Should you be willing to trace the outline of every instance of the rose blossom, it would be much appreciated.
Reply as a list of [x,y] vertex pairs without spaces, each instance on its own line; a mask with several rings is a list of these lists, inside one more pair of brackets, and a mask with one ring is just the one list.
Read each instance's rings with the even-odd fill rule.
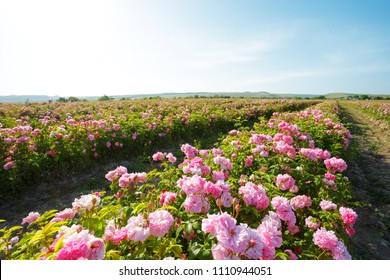
[[325,165],[327,169],[331,172],[341,172],[347,169],[347,165],[345,161],[343,159],[339,159],[335,157],[334,157],[324,160]]
[[311,198],[305,195],[299,195],[301,196],[296,196],[292,198],[291,197],[290,204],[291,206],[294,210],[299,209],[306,207],[310,207],[312,204]]
[[318,229],[313,235],[313,242],[319,247],[324,250],[332,250],[339,244],[337,244],[339,240],[338,239],[335,234],[332,230],[327,231],[326,229],[322,227],[323,228]]
[[265,189],[261,186],[263,185],[257,185],[253,183],[249,182],[244,186],[240,187],[238,192],[239,194],[243,194],[243,199],[247,205],[253,205],[257,208],[255,209],[261,210],[267,208],[269,204],[269,199],[267,195],[266,194]]
[[331,201],[326,200],[322,200],[320,203],[320,206],[323,211],[334,210],[338,209],[337,208],[337,205],[335,204]]
[[20,224],[29,223],[29,224],[37,220],[41,215],[37,212],[30,212],[27,217],[23,218],[22,223]]
[[295,180],[288,174],[278,174],[276,178],[276,185],[282,190],[288,190],[291,192],[295,193],[298,191],[298,187],[295,184]]
[[160,199],[160,204],[165,206],[169,205],[173,202],[176,201],[177,194],[173,192],[165,191],[164,190],[161,194]]
[[75,213],[72,208],[67,208],[62,211],[55,214],[57,215],[49,222],[55,222],[64,221],[69,219],[73,219],[75,215]]
[[150,233],[155,236],[162,236],[166,234],[168,232],[174,221],[173,217],[172,216],[168,211],[164,210],[159,210],[150,214],[148,218],[149,221]]
[[356,221],[358,216],[357,215],[352,209],[344,207],[340,207],[339,210],[340,213],[343,221],[346,225],[352,226]]
[[321,225],[320,222],[316,222],[315,220],[316,219],[311,216],[310,216],[306,218],[305,221],[306,226],[310,228],[312,230],[317,230],[320,226]]
[[139,241],[145,241],[146,239],[150,234],[150,230],[147,223],[147,220],[144,219],[140,213],[138,216],[134,216],[129,219],[126,227],[125,227],[127,231],[127,236],[130,240]]

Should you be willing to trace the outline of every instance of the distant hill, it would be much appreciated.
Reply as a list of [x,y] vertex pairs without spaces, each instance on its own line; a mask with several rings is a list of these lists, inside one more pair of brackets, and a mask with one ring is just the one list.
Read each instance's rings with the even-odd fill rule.
[[47,102],[50,100],[54,101],[55,100],[56,100],[61,97],[59,96],[58,96],[38,95],[10,95],[6,96],[0,96],[0,102],[9,103],[17,103],[36,102]]
[[[108,95],[115,99],[131,99],[154,98],[158,97],[163,98],[177,98],[200,97],[228,97],[261,98],[316,98],[322,96],[328,99],[345,99],[353,97],[357,98],[363,94],[347,93],[330,93],[319,95],[321,94],[309,94],[287,93],[270,93],[265,91],[253,92],[246,91],[244,92],[196,92],[174,93],[137,94],[133,95]],[[9,95],[7,96],[0,96],[0,103],[15,103],[38,102],[42,102],[57,101],[61,96],[35,95]],[[74,96],[81,100],[97,100],[102,96]],[[389,95],[385,95],[375,94],[376,95],[366,94],[371,97],[380,96],[380,97],[389,98]]]

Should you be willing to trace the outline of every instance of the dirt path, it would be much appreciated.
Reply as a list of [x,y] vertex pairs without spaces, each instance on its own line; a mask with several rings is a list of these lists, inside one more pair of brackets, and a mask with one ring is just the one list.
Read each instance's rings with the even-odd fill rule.
[[354,259],[383,259],[390,260],[390,131],[389,127],[385,122],[377,121],[355,109],[348,106],[348,103],[342,102],[339,104],[344,111],[347,124],[354,138],[353,140],[358,149],[358,153],[350,159],[348,161],[349,170],[347,175],[353,184],[356,200],[361,206],[355,209],[359,216],[356,225],[356,235],[353,237],[350,251]]

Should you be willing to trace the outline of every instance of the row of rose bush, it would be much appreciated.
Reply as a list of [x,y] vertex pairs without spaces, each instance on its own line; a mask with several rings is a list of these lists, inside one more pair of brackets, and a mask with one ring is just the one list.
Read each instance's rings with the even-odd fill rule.
[[372,117],[377,120],[383,120],[390,124],[390,101],[386,100],[373,100],[367,101],[343,101],[343,104],[345,104],[363,112],[371,117]]
[[231,129],[238,122],[253,121],[260,116],[270,116],[273,110],[279,111],[303,109],[316,101],[269,100],[251,99],[172,99],[168,100],[135,100],[127,101],[26,104],[0,104],[0,178],[1,184],[0,195],[13,191],[13,195],[27,186],[85,170],[98,162],[116,159],[124,159],[132,156],[150,152],[169,143],[193,139]]
[[2,229],[1,248],[4,258],[9,259],[160,259],[168,258],[183,259],[352,259],[346,246],[349,236],[353,235],[357,215],[348,205],[351,196],[349,180],[341,173],[347,169],[347,163],[340,157],[345,153],[351,134],[337,119],[337,108],[334,103],[323,103],[320,108],[312,108],[296,113],[275,113],[270,120],[261,119],[253,129],[233,130],[212,149],[199,149],[188,144],[181,145],[181,150],[186,157],[179,164],[177,155],[166,152],[156,152],[152,160],[161,161],[162,168],[145,173],[134,173],[121,166],[107,173],[105,178],[111,182],[109,192],[98,192],[82,196],[74,201],[71,208],[43,213],[31,212],[23,221],[23,226]]

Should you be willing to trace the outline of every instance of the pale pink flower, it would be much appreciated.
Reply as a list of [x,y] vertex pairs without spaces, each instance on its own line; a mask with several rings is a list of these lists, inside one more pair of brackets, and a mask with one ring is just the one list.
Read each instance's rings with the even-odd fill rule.
[[222,204],[224,207],[228,208],[232,206],[232,201],[233,197],[232,197],[230,192],[228,191],[224,191],[226,192],[223,192],[220,198],[221,198]]
[[267,142],[271,142],[272,141],[272,137],[270,135],[258,134],[252,134],[252,135],[249,140],[249,144],[254,144],[259,145]]
[[287,249],[284,251],[290,255],[290,260],[297,260],[298,258],[294,252],[290,249]]
[[150,214],[148,218],[149,222],[149,226],[151,235],[158,236],[163,236],[168,232],[174,221],[173,217],[172,216],[168,211],[164,210],[159,210]]
[[160,204],[165,206],[169,205],[175,201],[176,201],[177,195],[176,193],[167,191],[163,191],[160,196]]
[[324,250],[333,250],[338,244],[338,239],[334,232],[335,231],[330,230],[328,231],[324,228],[323,227],[319,229],[313,234],[313,242],[319,247]]
[[328,172],[325,174],[325,178],[330,179],[328,180],[334,181],[336,178],[337,177],[333,174]]
[[335,204],[331,201],[326,200],[322,200],[320,203],[320,206],[323,211],[335,210],[337,209],[337,205]]
[[243,224],[234,227],[229,230],[225,230],[223,229],[220,231],[216,237],[219,242],[223,247],[232,251],[237,254],[241,254],[245,252],[245,251],[248,247],[249,241],[250,239],[247,230],[247,225]]
[[166,158],[167,158],[169,162],[174,163],[177,161],[177,158],[173,156],[173,154],[172,153],[168,153],[166,156]]
[[207,181],[204,186],[204,190],[206,194],[210,194],[215,198],[219,198],[222,193],[222,188],[218,185],[211,182]]
[[145,241],[147,237],[151,234],[148,225],[147,220],[144,219],[140,213],[138,216],[134,216],[129,219],[126,226],[127,234],[128,239],[136,241]]
[[305,195],[299,195],[301,196],[296,196],[290,199],[290,204],[291,206],[294,210],[299,209],[306,207],[310,207],[312,204],[311,198]]
[[306,148],[301,148],[299,152],[300,155],[301,153],[301,155],[314,161],[318,159],[318,157],[317,153],[314,149]]
[[152,157],[153,160],[155,161],[159,161],[163,160],[166,155],[167,154],[160,152],[155,153]]
[[278,248],[282,245],[282,241],[281,222],[279,218],[275,212],[270,211],[269,214],[264,217],[261,223],[257,229],[263,244],[262,259],[275,259],[276,248]]
[[260,144],[261,145],[255,145],[257,146],[250,151],[256,156],[260,154],[261,157],[268,157],[269,153],[269,152],[268,148],[264,145]]
[[209,150],[200,150],[199,153],[201,156],[206,157],[208,156],[209,152]]
[[243,199],[247,205],[252,205],[256,207],[256,209],[260,210],[265,209],[268,207],[269,203],[269,199],[267,195],[266,194],[265,189],[261,186],[263,185],[257,185],[253,183],[249,182],[244,186],[240,187],[238,192],[239,194],[243,194]]
[[93,134],[89,134],[88,137],[89,140],[92,141],[96,138],[95,137]]
[[27,217],[23,218],[21,225],[22,224],[27,223],[29,224],[35,222],[41,215],[37,212],[30,212]]
[[277,196],[272,199],[271,204],[273,206],[276,211],[276,213],[280,219],[286,222],[288,226],[288,229],[292,235],[299,231],[299,227],[298,229],[295,224],[296,222],[296,217],[287,198],[278,196]]
[[320,222],[316,222],[316,219],[311,216],[310,216],[306,218],[305,221],[306,226],[312,230],[316,230],[320,227],[321,223]]
[[191,159],[195,157],[198,153],[198,149],[197,149],[194,147],[188,144],[185,144],[181,146],[181,151],[185,154],[188,159]]
[[203,193],[204,191],[204,186],[206,182],[206,180],[198,175],[193,175],[195,176],[189,177],[185,176],[177,181],[178,186],[182,189],[182,191],[188,195],[188,194],[192,194]]
[[106,142],[106,147],[109,148],[111,147],[111,142],[109,141]]
[[[82,230],[79,225],[74,225],[70,228],[64,227],[57,236],[56,241],[62,236],[64,236],[62,241],[64,245],[58,252],[56,259],[59,260],[74,260],[89,259],[94,260],[103,259],[105,255],[105,248],[103,240],[92,235],[86,230]],[[63,235],[67,234],[66,236]]]
[[120,229],[114,231],[114,233],[112,239],[115,245],[118,245],[120,242],[128,237],[128,232],[126,228],[125,227]]
[[232,164],[230,160],[224,157],[217,155],[214,159],[214,163],[220,165],[221,169],[226,170],[232,170],[233,168]]
[[95,206],[97,206],[100,202],[100,197],[93,194],[89,194],[87,195],[82,195],[80,198],[76,198],[72,204],[73,208],[74,211],[78,212],[82,209],[90,210]]
[[108,172],[105,176],[106,179],[112,182],[113,182],[119,179],[123,174],[127,173],[127,168],[122,166],[120,166],[113,170]]
[[262,255],[263,249],[264,247],[262,238],[260,234],[256,231],[250,228],[247,228],[248,240],[248,244],[246,249],[243,255],[248,258],[251,259],[260,259]]
[[335,157],[334,157],[324,160],[325,165],[327,169],[331,172],[341,172],[347,169],[347,165],[345,161],[343,159],[339,159]]
[[86,258],[90,260],[100,260],[104,259],[105,253],[105,245],[102,239],[91,236],[93,237],[90,237],[87,243],[89,249],[88,249]]
[[224,171],[213,171],[212,178],[214,181],[225,180],[225,175]]
[[64,221],[69,219],[73,219],[75,215],[75,213],[72,208],[67,208],[62,211],[55,214],[57,215],[49,222],[57,222]]
[[188,194],[183,204],[183,206],[186,210],[187,212],[202,213],[206,213],[210,208],[210,206],[207,198],[202,195],[198,194]]
[[336,245],[332,250],[332,256],[334,260],[352,260],[352,258],[347,249],[342,241],[338,241]]
[[220,244],[218,243],[212,246],[211,250],[213,258],[213,259],[218,260],[231,260],[232,258],[232,251],[227,249]]
[[295,184],[295,180],[288,174],[278,174],[276,178],[276,185],[282,190],[288,190],[291,192],[296,193],[298,190],[297,186]]

